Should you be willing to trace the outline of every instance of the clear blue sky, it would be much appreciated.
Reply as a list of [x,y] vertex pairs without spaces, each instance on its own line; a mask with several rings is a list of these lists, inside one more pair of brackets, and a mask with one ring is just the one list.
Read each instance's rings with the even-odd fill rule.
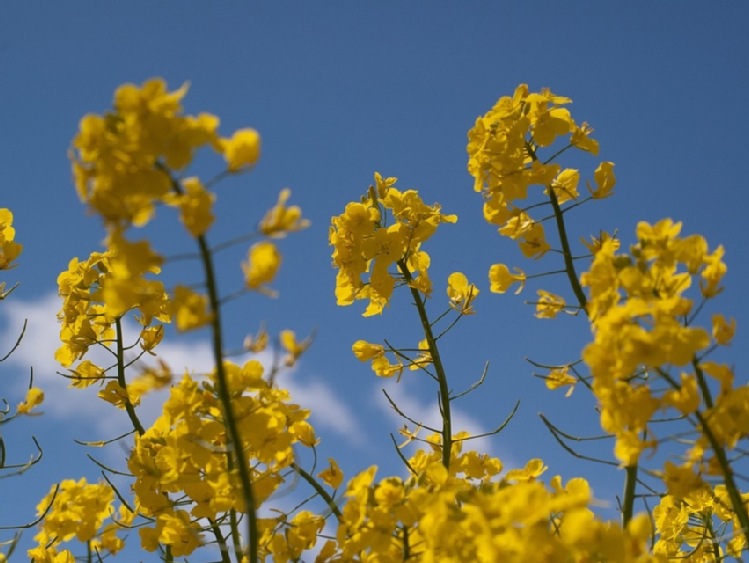
[[[538,421],[539,411],[569,430],[597,434],[597,416],[581,388],[569,400],[546,390],[524,358],[557,364],[575,359],[589,334],[584,318],[535,321],[532,308],[522,303],[536,294],[533,284],[520,296],[489,294],[486,273],[492,262],[521,263],[515,247],[482,221],[480,200],[466,171],[466,134],[476,117],[522,82],[573,98],[572,115],[594,126],[603,159],[616,162],[617,195],[572,217],[576,235],[616,229],[629,243],[637,221],[670,217],[684,222],[684,233],[703,233],[712,245],[725,244],[729,271],[718,307],[736,318],[740,327],[728,359],[735,363],[738,381],[746,381],[749,271],[745,250],[749,201],[746,184],[746,133],[749,122],[742,97],[749,91],[749,9],[745,3],[651,2],[606,3],[580,2],[277,2],[145,2],[109,3],[7,2],[0,6],[0,122],[3,126],[1,206],[14,210],[18,239],[25,247],[20,266],[2,279],[22,285],[0,308],[1,353],[9,348],[24,316],[31,318],[28,335],[17,354],[0,367],[0,394],[17,403],[30,367],[48,394],[45,415],[3,429],[16,459],[27,456],[32,432],[46,450],[43,462],[22,478],[0,481],[0,526],[31,520],[37,499],[58,479],[98,474],[74,439],[96,440],[124,427],[124,414],[65,388],[50,356],[56,345],[56,277],[71,258],[98,249],[103,230],[97,218],[88,216],[74,193],[66,152],[82,115],[107,110],[116,86],[162,75],[174,89],[188,80],[187,112],[209,111],[221,117],[223,134],[250,125],[263,135],[263,156],[254,173],[220,185],[214,242],[251,230],[285,186],[313,224],[310,229],[283,242],[284,267],[276,285],[280,299],[249,296],[233,305],[226,319],[236,347],[264,321],[271,332],[289,328],[303,335],[317,328],[315,343],[289,380],[298,402],[322,413],[313,419],[321,436],[320,457],[337,456],[347,474],[377,462],[385,473],[402,472],[387,434],[399,428],[379,390],[385,386],[416,419],[436,408],[434,391],[409,373],[401,384],[379,380],[350,354],[351,342],[360,338],[412,346],[419,338],[417,320],[408,307],[394,307],[379,319],[362,319],[362,307],[337,308],[327,235],[330,218],[367,189],[374,171],[401,179],[398,186],[419,188],[424,199],[460,216],[457,225],[445,225],[426,249],[432,254],[435,301],[443,299],[446,274],[459,269],[479,284],[478,315],[464,320],[446,340],[445,357],[454,388],[468,387],[490,360],[488,379],[480,392],[458,404],[459,425],[486,431],[502,421],[518,398],[521,412],[503,434],[484,445],[511,466],[540,455],[550,467],[549,474],[590,475],[597,496],[611,500],[621,486],[621,474],[577,461],[561,450]],[[206,334],[194,334],[168,348],[175,370],[207,356]],[[151,240],[166,251],[189,249],[178,224],[164,215]],[[245,248],[221,257],[227,292],[241,284],[239,263]],[[113,466],[122,463],[124,452],[96,453]],[[596,161],[582,163],[582,176],[591,178]],[[199,170],[217,171],[220,162],[207,160]]]

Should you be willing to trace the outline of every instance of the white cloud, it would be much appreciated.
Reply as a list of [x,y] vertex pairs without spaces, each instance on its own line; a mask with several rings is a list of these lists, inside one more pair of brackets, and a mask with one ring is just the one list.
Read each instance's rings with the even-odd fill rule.
[[283,382],[292,394],[292,399],[303,407],[311,410],[311,421],[316,428],[328,430],[337,434],[348,441],[352,445],[362,447],[366,439],[358,420],[347,404],[327,385],[323,383],[318,379],[311,379],[303,381],[298,377],[298,370],[296,370],[292,377],[285,378]]
[[[28,322],[24,338],[16,350],[0,368],[4,373],[5,381],[12,381],[10,388],[2,389],[10,403],[22,400],[28,383],[27,373],[33,368],[34,384],[42,388],[47,398],[42,408],[46,416],[77,422],[94,435],[82,436],[85,440],[106,439],[128,431],[129,422],[125,413],[96,397],[98,385],[85,389],[69,389],[67,379],[58,374],[65,371],[54,359],[55,350],[59,347],[59,327],[56,316],[61,304],[59,296],[51,294],[34,301],[7,300],[2,303],[0,314],[4,320],[0,338],[5,348],[0,353],[5,354],[17,339],[26,318]],[[334,433],[353,445],[359,444],[363,433],[353,412],[335,391],[320,379],[300,375],[300,365],[283,373],[281,383],[289,389],[293,399],[304,407],[312,410],[312,422],[319,428]],[[158,346],[158,357],[166,362],[175,374],[180,375],[186,370],[194,374],[206,373],[212,369],[214,359],[209,341],[164,341]],[[144,425],[150,424],[160,413],[167,391],[163,390],[146,396],[137,411]],[[86,357],[98,365],[110,365],[113,359],[110,353],[100,348],[92,348]],[[267,367],[272,365],[274,354],[272,350],[255,356],[243,355],[232,359],[241,364],[253,356]],[[123,328],[126,343],[137,340],[138,330],[135,321],[125,320]],[[156,359],[145,354],[139,363],[153,365]],[[12,379],[8,378],[8,372],[14,373]]]

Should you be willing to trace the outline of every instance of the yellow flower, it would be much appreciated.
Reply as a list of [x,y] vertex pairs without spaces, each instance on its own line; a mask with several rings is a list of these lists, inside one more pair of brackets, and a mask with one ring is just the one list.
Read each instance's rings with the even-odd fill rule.
[[560,205],[570,200],[576,199],[579,195],[577,188],[580,175],[578,170],[572,169],[564,169],[553,181],[551,186],[555,194]]
[[263,325],[261,327],[256,335],[248,335],[243,342],[243,346],[245,350],[255,353],[261,352],[265,350],[268,344],[269,336]]
[[681,373],[681,385],[679,389],[671,389],[665,392],[663,396],[663,405],[671,406],[677,409],[685,416],[695,412],[701,403],[701,396],[697,386],[697,380],[693,374]]
[[220,145],[230,171],[234,172],[240,170],[241,168],[253,165],[257,162],[260,154],[260,137],[257,131],[251,128],[247,128],[236,131],[230,139],[221,139]]
[[554,318],[560,312],[564,310],[565,306],[565,301],[563,297],[551,293],[544,290],[536,290],[539,296],[539,300],[536,304],[536,312],[535,316],[538,318]]
[[366,361],[381,357],[384,353],[384,346],[367,342],[363,340],[357,340],[352,346],[352,350],[356,358],[361,361]]
[[555,390],[566,386],[570,386],[564,397],[569,397],[572,393],[578,381],[577,378],[569,373],[569,366],[562,366],[564,367],[552,369],[546,377],[545,380],[546,387],[551,390]]
[[328,485],[334,489],[337,489],[343,481],[344,475],[334,458],[329,458],[329,467],[316,475]]
[[533,481],[537,477],[544,473],[548,468],[541,459],[535,458],[528,461],[525,467],[521,469],[513,469],[508,471],[505,477],[506,481],[519,483]]
[[518,282],[519,286],[514,294],[519,294],[524,287],[526,280],[526,275],[522,270],[516,267],[514,268],[515,274],[512,274],[507,266],[503,264],[496,264],[491,266],[489,273],[490,287],[490,291],[496,293],[505,293],[509,287]]
[[171,303],[172,314],[176,320],[177,329],[181,331],[187,331],[196,329],[205,326],[211,322],[212,316],[209,311],[207,297],[204,295],[196,293],[186,286],[178,285],[175,288]]
[[282,346],[287,352],[284,362],[287,367],[293,366],[301,355],[304,353],[311,343],[311,338],[308,338],[301,342],[297,342],[295,332],[290,330],[283,330],[280,334],[280,341]]
[[24,401],[17,406],[17,412],[20,414],[30,414],[31,410],[42,403],[44,400],[44,392],[40,389],[36,387],[30,387],[27,391]]
[[594,173],[594,179],[597,186],[594,191],[588,183],[588,188],[593,198],[600,199],[608,197],[612,192],[616,182],[616,180],[613,169],[615,165],[611,162],[601,162],[600,164]]
[[450,306],[454,309],[459,310],[462,314],[467,315],[475,313],[472,307],[472,303],[479,292],[478,288],[473,284],[469,284],[466,276],[460,272],[453,272],[448,278],[448,283],[447,292],[450,302]]
[[192,236],[197,237],[205,233],[210,227],[215,219],[212,210],[212,206],[216,195],[207,191],[198,178],[186,178],[182,183],[184,190],[183,194],[168,193],[164,198],[164,202],[168,205],[180,207],[180,219]]
[[286,203],[291,195],[291,191],[287,188],[281,191],[277,205],[267,212],[260,224],[260,230],[264,235],[279,238],[285,237],[287,233],[301,230],[309,226],[309,221],[301,218],[301,208],[297,206],[286,207]]
[[678,466],[670,461],[665,461],[664,470],[662,473],[662,477],[670,495],[679,498],[684,498],[693,492],[704,487],[704,482],[700,476],[689,463]]
[[551,249],[546,240],[543,225],[535,221],[530,228],[522,234],[522,241],[519,245],[522,252],[527,258],[540,258]]
[[274,293],[263,287],[273,281],[281,264],[282,259],[277,247],[272,243],[267,241],[263,241],[253,245],[249,250],[248,261],[242,264],[246,285],[251,289],[262,291],[274,295]]
[[[22,246],[14,241],[16,229],[12,226],[13,218],[13,214],[8,208],[0,208],[0,270],[7,270],[14,266],[13,262],[15,261],[22,251]],[[1,292],[3,287],[0,287]]]

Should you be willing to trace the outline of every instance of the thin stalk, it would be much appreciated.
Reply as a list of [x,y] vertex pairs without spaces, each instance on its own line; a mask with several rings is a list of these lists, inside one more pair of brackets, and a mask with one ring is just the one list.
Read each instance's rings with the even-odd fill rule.
[[[258,529],[257,504],[252,487],[249,465],[245,458],[243,444],[236,417],[231,404],[226,372],[223,363],[223,341],[220,302],[213,262],[213,257],[204,234],[197,237],[201,262],[205,273],[207,291],[212,321],[212,347],[216,372],[216,387],[228,436],[228,451],[233,452],[240,480],[247,519],[247,547],[246,554],[250,563],[258,562]],[[157,165],[168,177],[174,191],[180,195],[184,193],[181,184],[173,177],[165,166]]]
[[294,461],[291,466],[305,481],[313,487],[317,494],[319,494],[339,521],[342,521],[342,514],[337,504],[334,499],[317,481],[314,477]]
[[[428,348],[436,374],[439,388],[440,410],[443,424],[442,431],[442,462],[445,468],[449,468],[452,446],[452,426],[450,405],[451,399],[446,374],[427,313],[424,300],[417,289],[410,287],[411,293],[418,312],[427,342]],[[401,258],[397,264],[407,283],[413,282],[413,278],[405,260]]]
[[626,527],[633,517],[634,509],[634,503],[638,474],[638,464],[636,463],[625,467],[625,477],[622,504],[622,523],[623,527]]
[[122,330],[121,317],[117,317],[115,321],[116,329],[116,336],[117,374],[117,381],[119,385],[124,391],[125,396],[124,399],[125,409],[133,427],[137,431],[139,435],[143,435],[145,430],[138,418],[134,407],[129,398],[127,391],[127,385],[125,373],[124,344]]
[[223,351],[221,313],[217,286],[212,256],[204,235],[200,235],[197,239],[206,277],[206,283],[212,319],[212,343],[216,375],[217,389],[229,437],[228,449],[234,454],[242,488],[243,498],[247,515],[247,555],[250,563],[258,561],[258,528],[257,505],[252,486],[249,466],[244,454],[243,444],[236,417],[231,404],[226,373],[223,364]]
[[574,265],[573,258],[565,226],[563,214],[556,195],[553,190],[552,186],[548,186],[549,198],[553,208],[558,233],[563,253],[565,268],[569,282],[576,297],[581,310],[585,311],[587,302],[585,294],[580,284]]

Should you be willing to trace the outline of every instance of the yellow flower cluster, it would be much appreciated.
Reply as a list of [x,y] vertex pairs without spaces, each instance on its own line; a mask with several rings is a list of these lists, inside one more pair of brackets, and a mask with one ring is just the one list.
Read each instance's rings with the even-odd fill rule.
[[180,208],[185,226],[193,233],[205,231],[212,220],[210,209],[211,199],[198,181],[188,182],[184,194],[172,194],[171,178],[165,169],[182,170],[192,161],[195,149],[208,145],[223,155],[231,172],[255,164],[259,156],[260,138],[255,130],[241,130],[226,140],[217,134],[219,118],[205,112],[196,116],[182,115],[181,101],[187,91],[187,84],[170,93],[163,79],[152,79],[141,85],[127,84],[118,88],[114,96],[113,111],[101,116],[90,114],[81,119],[80,130],[73,142],[73,169],[76,188],[80,198],[108,223],[119,225],[144,225],[152,218],[156,202],[162,201]]
[[[412,474],[409,478],[386,477],[376,481],[377,466],[372,466],[350,479],[344,493],[346,504],[339,513],[336,537],[325,542],[317,558],[319,562],[348,561],[390,561],[453,562],[536,561],[601,560],[626,562],[666,560],[648,555],[647,543],[652,531],[648,518],[637,518],[626,528],[597,520],[589,507],[593,499],[589,485],[584,479],[576,478],[564,484],[559,476],[552,477],[549,487],[539,480],[546,467],[540,459],[531,460],[522,468],[509,470],[499,479],[503,467],[499,459],[472,451],[462,453],[460,445],[466,434],[455,435],[455,445],[448,469],[443,466],[439,449],[439,435],[427,439],[434,447],[430,450],[420,450],[406,462]],[[274,550],[274,560],[285,560]],[[318,522],[306,515],[306,522]]]
[[[171,387],[161,415],[146,432],[136,438],[134,448],[128,460],[128,467],[135,479],[133,489],[137,497],[140,514],[153,520],[153,524],[140,528],[141,542],[145,549],[153,552],[160,543],[171,545],[175,556],[188,555],[203,542],[204,521],[222,521],[231,511],[246,512],[236,474],[232,470],[227,448],[228,443],[226,425],[215,389],[215,374],[201,383],[185,373],[180,381]],[[264,367],[254,359],[241,366],[226,361],[223,366],[227,374],[233,409],[244,442],[241,446],[252,464],[253,486],[258,504],[266,500],[284,481],[283,472],[296,459],[293,449],[296,444],[310,447],[315,444],[314,432],[306,420],[309,412],[290,402],[288,391],[273,388],[263,377]],[[179,503],[170,502],[170,495],[181,499]],[[176,508],[186,504],[190,509]]]
[[[117,526],[136,526],[144,549],[167,551],[171,557],[187,556],[203,544],[207,532],[228,549],[223,534],[229,532],[236,553],[244,553],[237,523],[257,520],[257,508],[285,481],[299,445],[313,447],[317,441],[306,411],[290,401],[289,393],[277,387],[255,359],[240,366],[224,359],[218,319],[219,302],[211,251],[204,238],[214,220],[212,209],[215,197],[198,178],[177,179],[175,172],[187,168],[199,147],[210,146],[225,157],[227,174],[241,172],[258,161],[260,146],[259,136],[253,129],[239,130],[228,140],[217,136],[218,119],[212,115],[184,116],[180,105],[187,87],[169,93],[163,80],[155,78],[140,86],[126,85],[116,90],[113,110],[103,116],[87,115],[82,121],[71,151],[76,187],[82,200],[104,220],[107,231],[105,252],[94,252],[85,260],[73,259],[57,280],[63,304],[59,313],[61,345],[55,358],[68,369],[72,387],[102,386],[98,397],[126,411],[135,432],[128,462],[134,496],[132,507],[113,524],[103,524],[113,514],[114,486],[64,482],[40,504],[40,513],[49,506],[36,548],[28,553],[39,561],[74,561],[69,550],[58,551],[57,544],[75,537],[93,550],[115,554],[123,544],[113,533]],[[133,241],[126,239],[127,229],[148,224],[159,204],[175,207],[187,232],[197,241],[206,276],[206,294],[178,283],[170,293],[158,279],[164,261],[147,240]],[[214,372],[201,376],[186,375],[176,384],[170,367],[160,359],[155,367],[141,368],[137,377],[128,377],[132,360],[124,356],[139,344],[142,353],[154,354],[164,334],[163,324],[174,321],[178,331],[210,326],[215,335]],[[268,292],[282,256],[273,243],[264,239],[249,250],[249,262],[243,265],[247,288]],[[257,227],[260,237],[280,238],[309,226],[299,207],[288,205],[290,191],[285,189]],[[143,426],[136,410],[144,393],[166,387],[170,390],[161,415],[151,426]],[[6,209],[0,215],[3,250],[8,266],[21,250],[13,241],[12,216]],[[292,366],[310,343],[297,341],[293,331],[283,331],[280,341],[286,350],[285,365]],[[121,318],[130,312],[141,326],[138,343],[123,342]],[[112,365],[101,367],[84,358],[92,345],[108,346],[113,356]],[[42,402],[44,393],[32,387],[17,412],[25,414]],[[259,532],[255,523],[249,528],[251,537]],[[87,501],[91,496],[100,499],[96,506]],[[58,521],[71,529],[54,528]],[[257,536],[246,540],[257,546]]]
[[[553,144],[558,137],[569,135],[569,146],[594,154],[598,154],[598,142],[588,137],[592,130],[587,124],[577,125],[564,105],[571,103],[569,98],[557,96],[545,89],[537,93],[530,93],[526,84],[521,84],[512,97],[502,97],[488,113],[478,119],[469,133],[468,152],[469,156],[468,169],[475,180],[474,190],[485,194],[484,217],[488,222],[499,226],[499,233],[518,241],[524,256],[538,258],[549,250],[542,225],[516,204],[528,197],[528,188],[532,185],[540,185],[552,190],[559,204],[578,197],[579,171],[571,169],[561,170],[558,164],[540,161],[536,152]],[[592,192],[594,197],[607,197],[613,186],[612,163],[603,163],[600,168],[609,172],[606,182],[599,183],[597,189]],[[596,172],[595,181],[603,180],[600,173]]]
[[[654,225],[642,222],[637,227],[638,242],[632,247],[629,255],[618,253],[618,241],[605,239],[595,254],[590,269],[581,276],[581,283],[590,289],[588,308],[595,339],[584,349],[583,358],[593,376],[593,390],[600,404],[602,428],[617,436],[616,456],[625,465],[635,463],[643,449],[654,444],[648,422],[657,410],[672,407],[685,416],[694,413],[701,405],[696,372],[686,373],[665,392],[658,393],[647,377],[636,377],[640,374],[663,372],[671,366],[682,367],[690,365],[697,356],[711,344],[711,335],[704,329],[686,321],[694,308],[694,301],[685,295],[695,277],[699,278],[702,297],[708,298],[718,294],[725,269],[722,246],[710,252],[703,236],[680,237],[681,224],[665,219]],[[735,439],[741,429],[727,433]],[[710,424],[721,424],[718,419]],[[723,420],[717,413],[714,418]]]
[[[163,332],[162,323],[171,322],[170,309],[174,308],[170,303],[162,282],[143,278],[144,273],[159,273],[161,259],[151,252],[146,242],[129,243],[115,233],[110,237],[111,249],[103,253],[93,252],[85,262],[75,258],[70,261],[67,271],[60,274],[57,281],[63,304],[58,316],[61,323],[60,336],[63,345],[57,350],[55,357],[63,366],[68,367],[84,356],[91,346],[100,343],[110,346],[115,342],[115,322],[125,313],[132,310],[137,313],[135,317],[141,326],[140,341],[141,349],[151,351],[161,339]],[[104,375],[103,370],[85,359],[72,372],[73,386],[86,387],[98,381]]]
[[[456,215],[442,215],[440,204],[426,205],[415,190],[399,191],[395,186],[396,178],[383,178],[379,173],[375,173],[375,184],[361,202],[348,203],[343,214],[333,217],[329,235],[330,244],[334,247],[332,257],[337,273],[335,294],[339,305],[349,305],[360,298],[370,300],[363,316],[380,314],[389,301],[397,281],[402,280],[409,286],[428,296],[433,288],[427,271],[430,264],[429,256],[420,246],[433,235],[439,225],[444,222],[453,223],[457,221]],[[361,278],[366,274],[370,275],[367,281]],[[395,265],[397,272],[390,271]],[[394,223],[388,225],[390,217]]]
[[[124,551],[125,529],[137,529],[141,547],[171,560],[190,556],[203,546],[216,545],[222,561],[301,561],[315,549],[317,562],[610,561],[614,562],[713,561],[742,556],[749,543],[749,494],[738,491],[729,454],[743,455],[739,442],[749,435],[749,386],[735,386],[732,367],[707,359],[712,351],[733,341],[736,322],[714,313],[709,330],[694,324],[698,311],[720,292],[725,269],[722,246],[711,250],[702,236],[681,236],[681,224],[668,220],[637,225],[637,242],[624,254],[617,239],[605,233],[585,243],[592,263],[580,277],[564,229],[563,204],[578,205],[580,172],[551,162],[570,147],[598,155],[588,124],[577,125],[566,108],[570,99],[520,85],[512,97],[503,97],[469,132],[469,169],[484,200],[484,217],[534,259],[550,250],[541,221],[530,217],[529,186],[542,185],[559,233],[564,270],[578,302],[538,289],[537,318],[586,312],[594,335],[581,357],[591,374],[582,376],[575,360],[549,369],[545,385],[552,390],[584,382],[598,402],[602,428],[616,438],[614,454],[632,480],[622,502],[623,524],[603,520],[592,509],[598,504],[586,479],[543,478],[548,468],[541,459],[532,459],[523,467],[507,470],[498,458],[462,447],[478,436],[452,431],[451,404],[482,384],[486,373],[464,392],[454,392],[437,344],[472,308],[480,289],[460,271],[448,275],[446,309],[434,320],[427,314],[426,299],[431,295],[430,256],[421,248],[441,224],[458,220],[378,174],[366,195],[333,218],[329,233],[339,306],[367,299],[366,316],[381,314],[399,284],[409,288],[424,333],[414,348],[404,349],[357,340],[351,350],[380,377],[400,377],[404,370],[422,370],[437,386],[442,430],[425,426],[391,404],[410,425],[400,430],[407,440],[397,448],[409,476],[378,477],[374,465],[346,480],[335,458],[313,477],[301,463],[319,442],[306,411],[276,381],[277,370],[294,366],[310,344],[288,329],[278,334],[281,351],[271,369],[254,359],[238,364],[227,359],[222,338],[221,303],[206,234],[213,223],[214,194],[197,178],[177,179],[199,148],[209,146],[225,158],[226,173],[238,173],[257,162],[261,143],[254,129],[239,130],[229,138],[218,137],[218,117],[182,115],[185,86],[171,93],[161,79],[118,88],[111,113],[85,116],[71,150],[76,187],[82,200],[105,220],[107,249],[71,263],[59,277],[61,342],[55,358],[68,369],[72,387],[101,386],[99,397],[125,411],[134,427],[127,459],[129,491],[108,483],[66,480],[53,487],[36,508],[41,523],[28,557],[37,562],[72,563],[77,559],[65,543],[77,540],[100,560]],[[207,293],[179,284],[169,293],[156,278],[165,262],[146,241],[128,241],[127,229],[149,223],[159,205],[175,207],[186,230],[198,243]],[[282,260],[275,241],[308,225],[286,188],[258,225],[256,241],[243,264],[245,289],[268,294]],[[162,359],[133,377],[124,354],[139,345],[139,353],[155,355],[167,322],[184,331],[208,326],[212,333],[214,367],[202,375],[186,371],[178,381]],[[670,457],[646,475],[661,480],[663,493],[650,514],[634,515],[632,504],[643,474],[637,472],[644,451],[668,443]],[[9,269],[20,252],[10,211],[0,208],[0,269]],[[269,502],[292,476],[309,484],[314,493],[287,512]],[[534,277],[498,263],[490,268],[490,291],[501,293]],[[137,408],[146,392],[169,387],[159,415],[152,424],[142,424]],[[591,199],[610,196],[615,183],[612,162],[601,162],[594,174]],[[691,425],[689,434],[657,436],[654,420],[662,412]],[[123,343],[121,319],[131,312],[141,326],[138,342]],[[84,357],[95,344],[105,345],[115,358],[111,366],[99,366]],[[44,400],[44,392],[31,385],[16,414],[29,414]],[[251,353],[263,352],[271,340],[264,327],[243,346]],[[543,161],[539,154],[562,137],[569,143]],[[423,443],[408,459],[402,452],[408,443]],[[437,324],[451,313],[457,319],[438,332]],[[422,426],[433,434],[419,439]]]
[[[23,248],[21,244],[15,241],[15,236],[16,232],[13,226],[13,214],[8,208],[0,208],[0,270],[8,270],[15,266],[14,262],[20,254]],[[6,291],[6,282],[0,282],[0,300],[4,299],[12,290],[12,289]]]
[[108,483],[90,484],[83,478],[78,481],[66,480],[52,487],[49,493],[42,499],[37,508],[38,515],[44,517],[39,531],[34,538],[39,546],[28,550],[28,556],[34,561],[56,563],[72,563],[76,560],[68,549],[59,549],[63,543],[73,540],[89,544],[93,552],[99,552],[102,557],[107,554],[116,555],[124,546],[124,542],[116,533],[132,521],[129,511],[123,506],[117,519],[114,504],[114,492]]
[[[746,547],[746,541],[739,522],[730,508],[731,502],[724,485],[718,485],[713,488],[702,482],[681,496],[665,495],[654,509],[652,515],[658,539],[653,548],[653,553],[673,560],[678,559],[692,561],[718,561],[726,555],[740,560]],[[744,494],[743,498],[744,502],[749,501],[749,495]]]

